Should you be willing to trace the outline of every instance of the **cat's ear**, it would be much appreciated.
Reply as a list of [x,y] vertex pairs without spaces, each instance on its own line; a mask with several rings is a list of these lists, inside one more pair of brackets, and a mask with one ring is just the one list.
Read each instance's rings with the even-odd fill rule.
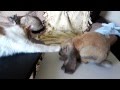
[[13,20],[14,22],[13,17],[7,17],[8,19],[8,21],[13,22]]
[[17,24],[16,23],[13,17],[7,17],[9,22],[13,24]]
[[16,20],[18,19],[18,18],[17,14],[16,14],[12,17]]

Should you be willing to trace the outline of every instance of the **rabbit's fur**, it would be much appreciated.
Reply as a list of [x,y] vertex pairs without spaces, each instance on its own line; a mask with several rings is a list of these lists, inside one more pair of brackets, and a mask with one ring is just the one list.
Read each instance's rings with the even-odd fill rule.
[[101,34],[94,32],[85,32],[83,35],[77,36],[62,43],[60,53],[59,51],[60,59],[64,60],[64,64],[65,72],[72,73],[74,72],[77,66],[77,61],[78,59],[76,58],[80,57],[80,61],[84,63],[88,63],[92,61],[93,62],[97,64],[98,65],[107,66],[107,65],[111,66],[111,62],[107,61],[106,59],[109,53],[110,47],[110,43],[108,42],[108,38],[104,36]]

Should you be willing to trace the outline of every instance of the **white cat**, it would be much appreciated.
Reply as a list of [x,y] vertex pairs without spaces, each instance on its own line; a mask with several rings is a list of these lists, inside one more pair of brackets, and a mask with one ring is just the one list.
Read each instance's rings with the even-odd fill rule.
[[60,46],[59,45],[55,46],[49,46],[42,44],[37,44],[30,41],[27,37],[25,33],[23,28],[18,25],[14,24],[6,23],[0,23],[0,57],[5,56],[14,55],[12,54],[21,53],[30,53],[45,52],[58,52],[60,50]]

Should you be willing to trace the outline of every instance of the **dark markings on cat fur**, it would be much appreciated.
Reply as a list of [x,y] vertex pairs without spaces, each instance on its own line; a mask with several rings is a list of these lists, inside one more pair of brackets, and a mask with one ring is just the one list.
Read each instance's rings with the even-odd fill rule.
[[5,33],[2,27],[0,27],[0,33],[1,35],[5,35]]
[[[32,33],[36,34],[41,32],[44,31],[45,28],[44,27],[42,24],[41,20],[37,17],[35,16],[30,16],[31,19],[35,20],[33,21],[34,22],[30,24],[30,26],[23,26],[26,28],[24,28],[26,35],[28,39],[35,43],[42,44],[44,44],[44,42],[40,40],[36,40],[33,36],[32,38]],[[21,25],[22,26],[21,22],[21,18],[26,17],[24,16],[18,16],[17,14],[9,17],[8,18],[9,21],[18,25]],[[40,30],[36,31],[31,30],[31,25],[32,27],[34,23],[35,25],[35,23],[39,23],[39,26],[41,26]],[[29,23],[30,20],[26,21]],[[35,19],[33,19],[33,18],[34,18]]]
[[8,18],[9,21],[20,25],[25,25],[28,29],[28,26],[30,30],[34,32],[39,32],[37,31],[41,32],[40,31],[42,32],[45,28],[45,27],[41,20],[36,16],[25,15],[23,16],[18,16],[17,14],[9,17]]

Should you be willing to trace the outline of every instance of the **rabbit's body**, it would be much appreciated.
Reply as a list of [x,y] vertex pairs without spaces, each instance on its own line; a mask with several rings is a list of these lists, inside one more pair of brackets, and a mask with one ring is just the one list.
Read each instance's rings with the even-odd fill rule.
[[90,59],[94,60],[96,63],[100,63],[104,60],[106,60],[108,54],[110,49],[110,43],[109,43],[107,38],[104,36],[98,33],[94,32],[87,32],[81,36],[75,37],[73,40],[74,45],[77,50],[78,50],[81,57],[81,59],[82,61],[87,63],[88,61],[89,63]]
[[65,69],[65,72],[72,73],[76,70],[77,65],[78,61],[77,61],[79,56],[81,60],[84,63],[88,63],[92,61],[98,65],[105,66],[105,67],[107,66],[111,66],[111,62],[107,61],[106,59],[108,55],[110,48],[110,43],[108,42],[108,38],[105,36],[101,34],[94,32],[85,32],[83,35],[77,36],[73,38],[62,43],[60,53],[59,51],[60,59],[64,60],[64,64],[63,65]]

